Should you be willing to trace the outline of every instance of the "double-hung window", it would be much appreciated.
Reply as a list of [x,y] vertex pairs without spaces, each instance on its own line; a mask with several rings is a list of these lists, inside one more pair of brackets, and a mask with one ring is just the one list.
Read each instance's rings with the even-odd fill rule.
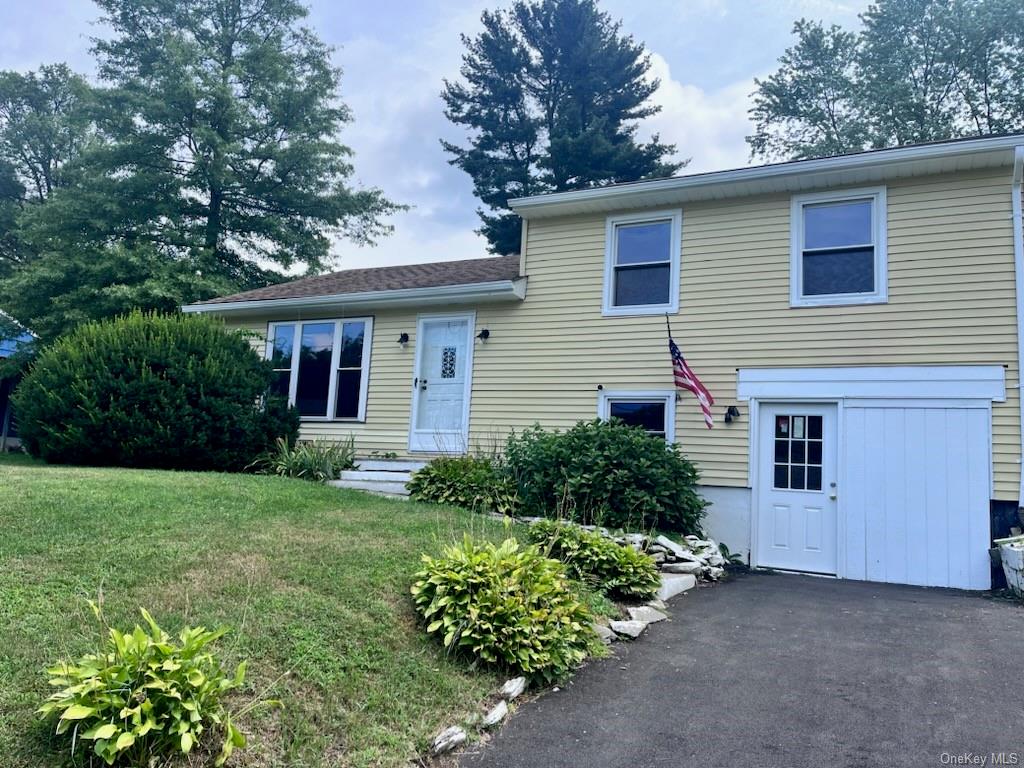
[[372,333],[372,318],[335,319],[270,323],[267,350],[275,375],[272,391],[287,397],[305,420],[364,420]]
[[887,300],[886,207],[886,193],[884,188],[805,195],[793,197],[791,213],[791,306],[807,306],[881,303]]
[[671,390],[658,390],[654,391],[601,391],[599,396],[598,417],[604,420],[617,419],[629,425],[641,427],[649,434],[661,437],[670,443],[675,441],[675,392]]
[[635,315],[673,313],[678,312],[681,239],[681,210],[608,217],[606,224],[606,250],[603,307],[603,315]]

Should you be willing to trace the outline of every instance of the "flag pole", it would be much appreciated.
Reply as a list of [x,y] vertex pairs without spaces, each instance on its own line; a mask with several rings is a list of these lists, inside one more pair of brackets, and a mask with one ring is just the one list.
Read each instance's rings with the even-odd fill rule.
[[672,339],[670,322],[668,313],[666,313],[665,316],[667,330],[669,338],[670,339]]

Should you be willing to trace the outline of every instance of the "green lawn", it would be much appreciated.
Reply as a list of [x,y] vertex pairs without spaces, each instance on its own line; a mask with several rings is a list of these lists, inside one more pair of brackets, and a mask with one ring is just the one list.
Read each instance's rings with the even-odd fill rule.
[[457,510],[387,500],[298,481],[258,476],[48,467],[17,457],[0,457],[0,753],[4,767],[60,766],[67,762],[33,712],[47,693],[42,667],[61,656],[79,654],[94,646],[98,631],[85,601],[101,592],[108,620],[115,625],[134,626],[141,605],[172,633],[186,623],[235,628],[221,643],[229,668],[242,658],[251,660],[246,698],[281,677],[270,697],[283,699],[285,708],[251,715],[242,723],[251,743],[230,764],[255,766],[404,765],[423,751],[438,728],[465,718],[500,681],[493,673],[470,672],[463,663],[447,659],[441,649],[418,630],[407,591],[421,554],[472,530],[499,537],[501,524]]

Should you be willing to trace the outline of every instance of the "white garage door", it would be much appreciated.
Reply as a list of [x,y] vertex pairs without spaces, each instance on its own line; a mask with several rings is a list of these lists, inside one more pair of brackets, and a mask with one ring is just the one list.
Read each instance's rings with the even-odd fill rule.
[[964,402],[953,408],[941,402],[930,406],[905,403],[887,405],[847,401],[843,413],[841,442],[839,512],[839,575],[852,579],[985,590],[991,587],[988,551],[990,540],[990,412],[985,402]]

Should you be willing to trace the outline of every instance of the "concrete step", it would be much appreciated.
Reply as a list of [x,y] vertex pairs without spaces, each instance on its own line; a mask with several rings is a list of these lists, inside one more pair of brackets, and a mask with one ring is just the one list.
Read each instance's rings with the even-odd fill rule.
[[358,470],[345,470],[340,473],[339,479],[343,480],[360,481],[374,481],[395,482],[408,483],[413,473],[405,471],[393,471],[371,470],[367,471],[360,469]]
[[661,576],[661,586],[657,594],[658,598],[664,601],[668,600],[673,597],[696,587],[697,583],[696,577],[690,574],[671,574],[663,573]]
[[390,471],[413,472],[426,466],[427,462],[418,460],[382,459],[356,459],[356,465],[359,471]]
[[405,486],[405,482],[399,482],[384,480],[348,480],[343,479],[339,480],[331,481],[328,484],[335,487],[366,491],[389,496],[395,496],[408,497],[409,493]]

